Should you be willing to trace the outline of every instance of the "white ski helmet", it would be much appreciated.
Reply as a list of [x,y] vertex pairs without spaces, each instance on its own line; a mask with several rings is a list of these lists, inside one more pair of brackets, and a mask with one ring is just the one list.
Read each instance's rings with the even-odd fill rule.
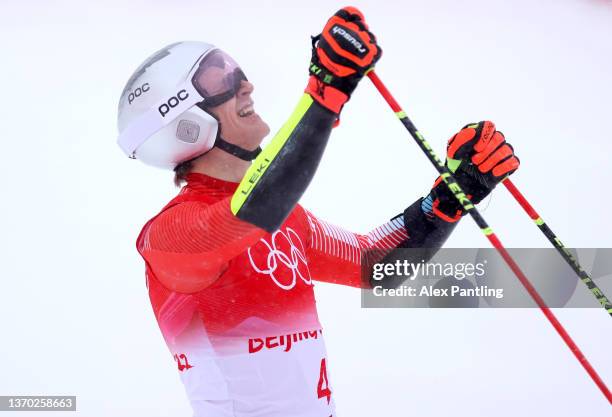
[[144,61],[129,79],[121,95],[118,110],[118,144],[130,158],[138,159],[147,164],[172,170],[180,163],[194,158],[208,151],[220,141],[227,145],[219,136],[219,122],[205,110],[206,106],[216,106],[235,96],[242,80],[247,80],[243,72],[231,57],[213,45],[202,42],[179,42],[163,48]]

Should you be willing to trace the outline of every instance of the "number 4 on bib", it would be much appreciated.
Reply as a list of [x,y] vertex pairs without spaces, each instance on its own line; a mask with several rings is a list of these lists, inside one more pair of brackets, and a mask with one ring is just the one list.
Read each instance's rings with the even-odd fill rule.
[[329,385],[326,368],[326,359],[322,357],[320,368],[320,375],[317,387],[317,392],[318,398],[322,398],[326,397],[328,405],[330,403],[331,395],[331,391]]

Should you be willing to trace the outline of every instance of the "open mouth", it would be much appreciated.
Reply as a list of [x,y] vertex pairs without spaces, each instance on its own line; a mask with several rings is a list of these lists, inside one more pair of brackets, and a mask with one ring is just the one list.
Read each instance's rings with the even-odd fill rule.
[[241,108],[238,112],[238,116],[242,118],[250,116],[254,114],[255,113],[253,105],[255,103],[251,102],[245,106]]

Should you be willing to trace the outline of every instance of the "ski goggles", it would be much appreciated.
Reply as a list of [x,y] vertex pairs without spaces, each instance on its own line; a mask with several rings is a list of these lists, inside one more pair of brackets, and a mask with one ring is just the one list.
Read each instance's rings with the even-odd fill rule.
[[218,49],[212,51],[201,60],[195,73],[191,79],[197,91],[205,99],[201,104],[207,108],[218,106],[226,102],[236,95],[240,87],[243,80],[247,82],[247,78],[239,66],[229,55]]
[[237,63],[226,53],[219,49],[212,49],[200,57],[186,78],[185,82],[177,87],[174,94],[160,101],[148,111],[135,120],[120,133],[118,143],[121,148],[129,157],[133,158],[136,150],[152,135],[172,122],[184,112],[195,105],[205,110],[223,104],[235,96],[239,90],[243,81],[248,80]]

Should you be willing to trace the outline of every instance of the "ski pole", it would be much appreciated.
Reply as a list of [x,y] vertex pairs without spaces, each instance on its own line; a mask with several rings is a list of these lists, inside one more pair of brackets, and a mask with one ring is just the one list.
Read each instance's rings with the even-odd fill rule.
[[556,235],[548,226],[510,179],[506,178],[503,183],[506,188],[512,195],[519,204],[547,238],[553,245],[582,281],[597,299],[603,308],[612,316],[612,304],[603,292],[595,283],[588,274],[581,266],[574,256],[567,249]]
[[482,216],[462,190],[460,186],[446,166],[438,157],[432,148],[405,113],[374,71],[372,69],[367,75],[382,96],[436,169],[448,187],[466,211],[473,219],[490,242],[497,250],[514,273],[548,320],[609,402],[612,404],[612,394],[604,382],[565,329],[545,303],[539,294],[527,278]]

